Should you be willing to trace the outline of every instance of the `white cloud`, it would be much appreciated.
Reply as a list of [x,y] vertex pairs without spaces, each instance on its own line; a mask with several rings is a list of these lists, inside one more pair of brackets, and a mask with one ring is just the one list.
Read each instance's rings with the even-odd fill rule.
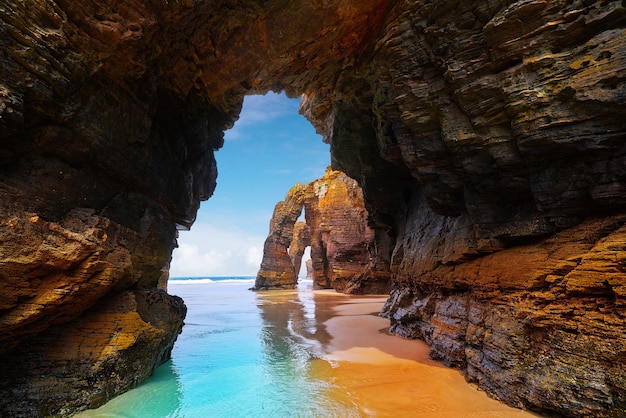
[[[246,233],[231,225],[217,227],[206,222],[195,224],[190,231],[181,231],[178,241],[178,247],[174,251],[170,271],[170,277],[212,277],[235,276],[256,276],[260,266],[263,254],[263,244],[266,237]],[[307,247],[304,254],[299,277],[306,277],[305,260],[310,259],[310,247]]]
[[266,122],[281,117],[294,115],[298,113],[299,102],[285,100],[284,94],[270,93],[263,95],[257,95],[247,96],[244,101],[244,105],[242,110],[240,122],[244,124],[256,124],[260,122]]
[[271,169],[267,170],[264,170],[264,173],[280,175],[291,175],[293,172],[293,170],[289,169]]
[[253,247],[249,247],[247,251],[246,259],[247,263],[251,264],[252,265],[260,266],[262,259],[263,254],[262,247],[255,246]]
[[178,248],[174,250],[170,271],[170,277],[209,277],[232,276],[255,276],[260,266],[265,237],[247,233],[231,225],[214,225],[207,222],[193,224],[191,231],[183,231],[179,232]]
[[297,115],[299,104],[295,101],[285,100],[284,94],[278,94],[270,92],[265,95],[253,95],[245,97],[243,107],[238,120],[232,128],[225,132],[225,141],[238,140],[246,137],[245,130],[261,124],[273,123],[276,119]]
[[263,245],[275,204],[283,199],[290,187],[297,182],[305,183],[323,175],[329,160],[328,145],[322,144],[321,137],[316,145],[311,138],[317,138],[310,126],[300,127],[300,123],[292,123],[297,118],[298,100],[286,100],[285,96],[270,93],[265,96],[247,96],[240,117],[232,129],[225,132],[225,140],[235,140],[217,155],[219,176],[217,190],[210,202],[199,210],[197,220],[190,231],[181,231],[179,235],[179,247],[174,251],[170,271],[171,277],[255,276],[260,268]]

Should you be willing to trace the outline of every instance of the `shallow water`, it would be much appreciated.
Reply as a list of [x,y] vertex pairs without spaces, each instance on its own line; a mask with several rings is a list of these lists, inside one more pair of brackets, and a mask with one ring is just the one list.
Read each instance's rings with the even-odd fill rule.
[[428,348],[422,342],[405,340],[384,333],[389,322],[375,316],[385,298],[354,297],[311,290],[310,283],[301,284],[297,291],[250,292],[251,281],[234,280],[206,283],[170,281],[169,293],[181,296],[189,308],[185,326],[174,347],[171,360],[159,368],[145,384],[114,399],[99,409],[80,413],[80,417],[314,417],[410,416],[431,417],[518,417],[531,415],[502,405],[465,383],[459,373],[427,359]]

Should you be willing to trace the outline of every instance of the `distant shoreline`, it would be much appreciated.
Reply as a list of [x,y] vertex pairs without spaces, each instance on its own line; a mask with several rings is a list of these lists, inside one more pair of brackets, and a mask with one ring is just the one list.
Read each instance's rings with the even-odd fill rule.
[[[200,276],[198,277],[170,277],[168,280],[168,284],[180,285],[193,284],[249,284],[255,282],[256,276]],[[312,279],[303,278],[299,278],[298,283],[312,283]]]

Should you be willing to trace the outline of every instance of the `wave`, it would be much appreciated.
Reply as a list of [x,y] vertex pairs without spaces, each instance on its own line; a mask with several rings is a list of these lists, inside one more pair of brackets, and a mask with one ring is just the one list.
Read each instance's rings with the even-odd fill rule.
[[[244,284],[242,283],[254,284],[256,277],[254,276],[224,276],[222,277],[173,277],[169,278],[168,283],[177,285],[192,284]],[[312,283],[312,279],[301,278],[297,279],[299,283]]]
[[224,277],[175,277],[169,278],[168,283],[177,285],[182,284],[235,284],[250,283],[254,283],[256,277],[248,276],[226,276]]

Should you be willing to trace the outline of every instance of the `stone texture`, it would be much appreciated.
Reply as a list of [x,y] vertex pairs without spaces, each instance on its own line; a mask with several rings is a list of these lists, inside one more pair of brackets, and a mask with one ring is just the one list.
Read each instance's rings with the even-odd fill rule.
[[[289,252],[290,246],[294,240],[294,226],[301,214],[304,204],[304,199],[307,192],[307,186],[299,183],[292,187],[286,195],[285,200],[276,204],[270,223],[270,232],[265,241],[262,261],[259,272],[257,274],[253,290],[286,289],[294,289],[297,284],[297,273]],[[299,251],[295,251],[292,256],[296,258]]]
[[332,288],[342,293],[367,294],[388,293],[390,281],[389,260],[377,254],[375,231],[368,226],[368,213],[364,206],[363,193],[357,182],[340,172],[328,169],[323,177],[309,183],[310,191],[305,200],[305,217],[311,233],[311,255],[314,285],[320,288]]
[[[390,282],[389,260],[376,254],[375,231],[367,226],[368,214],[364,206],[363,194],[356,181],[339,172],[329,168],[323,177],[305,185],[297,184],[287,194],[284,200],[276,205],[270,225],[270,232],[265,242],[262,262],[253,290],[290,289],[296,287],[305,247],[310,246],[311,261],[310,276],[316,288],[331,288],[344,293],[362,294],[367,293],[388,293]],[[305,222],[296,222],[304,208]]]
[[392,319],[392,330],[406,337],[425,339],[431,346],[431,355],[449,365],[462,368],[470,381],[475,381],[493,395],[519,407],[538,408],[563,415],[598,416],[619,416],[623,413],[626,393],[623,380],[626,348],[626,300],[624,292],[624,258],[626,247],[626,217],[589,218],[577,226],[530,244],[509,248],[465,262],[446,265],[441,263],[422,268],[420,277],[407,277],[405,284],[395,286],[382,314]]
[[[86,369],[69,367],[36,341],[86,318],[96,307],[115,306],[123,294],[163,289],[177,228],[192,225],[199,202],[213,194],[217,172],[213,152],[223,145],[223,131],[235,122],[244,95],[284,89],[291,95],[305,94],[301,110],[330,144],[332,165],[360,183],[374,236],[376,263],[389,264],[393,290],[387,309],[396,332],[429,340],[435,356],[456,366],[488,392],[511,404],[568,416],[622,417],[625,408],[623,222],[626,193],[626,10],[622,1],[601,0],[355,1],[204,1],[4,0],[0,5],[0,322],[3,356],[30,355],[44,360],[46,374],[29,367],[3,370],[2,405],[21,405],[2,415],[30,416],[54,401],[37,387],[49,387],[49,377],[63,375],[62,397],[79,399],[60,415],[95,403],[135,383],[112,384],[110,391],[78,384]],[[161,354],[160,343],[144,354],[147,371]],[[173,311],[172,324],[181,320],[182,311],[156,303],[150,312]],[[6,384],[34,388],[27,397]],[[67,341],[67,359],[81,357]]]
[[[145,228],[137,232],[116,223],[105,217],[96,215],[93,210],[79,209],[72,210],[59,222],[48,222],[33,213],[11,213],[0,224],[0,239],[3,244],[0,262],[3,268],[0,274],[3,280],[1,325],[4,332],[0,335],[1,351],[7,351],[14,345],[53,324],[73,319],[112,290],[135,287],[140,288],[155,288],[163,271],[153,267],[160,264],[165,269],[170,260],[167,250],[175,238],[175,230],[160,230],[164,221],[147,209],[143,221]],[[141,248],[149,242],[149,248]]]
[[390,14],[372,55],[372,63],[363,67],[361,82],[347,78],[336,83],[342,94],[314,92],[302,106],[331,144],[334,165],[360,181],[374,225],[395,232],[391,266],[394,276],[393,291],[384,314],[391,318],[393,332],[430,342],[433,356],[460,369],[488,393],[516,406],[569,416],[623,416],[626,399],[623,352],[625,307],[621,289],[626,279],[621,251],[625,185],[624,52],[626,11],[622,2],[399,2]]
[[[27,340],[10,353],[0,356],[3,366],[0,372],[0,388],[3,394],[11,394],[0,399],[0,407],[6,416],[46,416],[69,415],[87,406],[93,408],[101,405],[113,396],[136,386],[152,374],[156,367],[168,359],[174,342],[181,328],[186,309],[180,298],[171,296],[160,290],[124,291],[86,312],[75,320],[56,326],[52,326],[36,336]],[[33,375],[39,377],[34,383]]]

